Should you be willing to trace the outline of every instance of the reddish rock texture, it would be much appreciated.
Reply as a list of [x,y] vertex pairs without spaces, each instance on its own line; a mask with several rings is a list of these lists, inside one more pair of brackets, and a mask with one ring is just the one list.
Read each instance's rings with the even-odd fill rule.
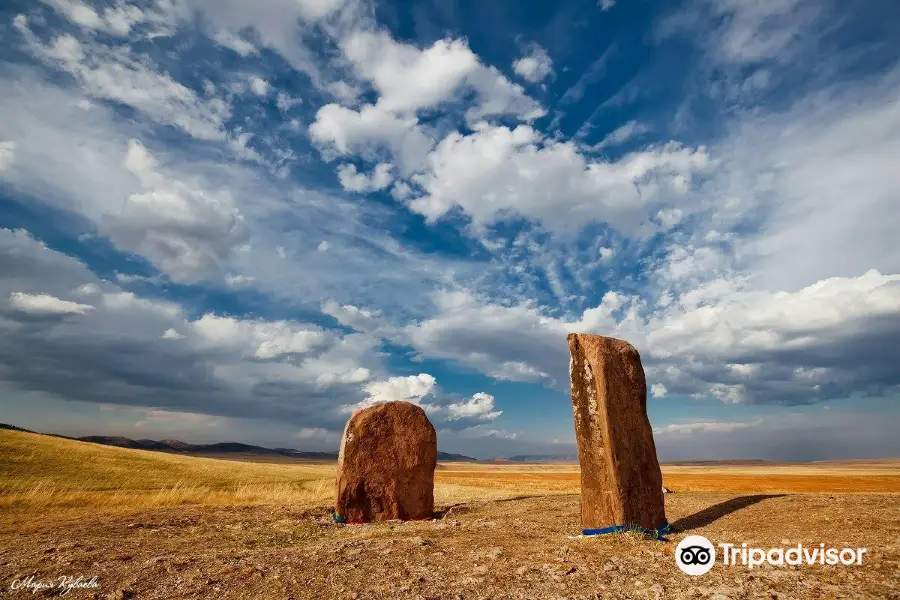
[[385,403],[359,410],[352,415],[345,428],[340,449],[335,513],[347,523],[356,523],[395,519],[407,520],[432,518],[434,510],[433,489],[437,455],[436,432],[423,410],[412,403],[398,401]]
[[569,334],[571,392],[581,471],[581,516],[583,529],[594,529],[618,525],[638,525],[651,531],[665,524],[665,516],[661,474],[646,408],[646,381],[639,354],[635,348],[623,340],[588,334]]

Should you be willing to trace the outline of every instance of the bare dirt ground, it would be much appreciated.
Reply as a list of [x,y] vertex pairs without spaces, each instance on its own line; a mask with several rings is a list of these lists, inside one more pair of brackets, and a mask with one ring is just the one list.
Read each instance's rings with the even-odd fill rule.
[[[28,434],[0,434],[0,599],[59,596],[61,589],[17,589],[24,582],[55,584],[62,576],[96,578],[96,588],[71,590],[66,598],[230,599],[383,598],[900,598],[900,462],[889,461],[847,464],[736,466],[664,466],[664,480],[677,493],[666,495],[667,515],[675,531],[665,543],[629,533],[580,539],[576,465],[498,465],[445,463],[437,470],[435,491],[439,512],[434,520],[337,526],[329,517],[334,464],[278,465],[228,462],[98,446]],[[742,567],[716,564],[709,573],[695,578],[682,573],[674,562],[674,548],[686,535],[704,535],[713,542],[768,548],[806,547],[867,548],[861,566]]]
[[[310,598],[897,598],[900,568],[898,496],[891,494],[736,495],[731,493],[686,493],[667,495],[667,514],[678,531],[667,544],[630,534],[572,539],[579,533],[577,495],[563,495],[471,503],[454,507],[433,521],[344,526],[331,523],[326,506],[307,510],[286,506],[176,507],[18,527],[7,521],[0,532],[0,581],[10,582],[33,574],[37,580],[50,580],[61,575],[98,576],[99,590],[72,590],[70,598],[202,598],[267,599]],[[743,567],[716,565],[709,574],[693,578],[678,571],[673,559],[675,544],[688,534],[702,534],[714,542],[746,542],[755,546],[826,545],[869,548],[863,566]],[[28,597],[26,592],[6,591],[10,597]]]

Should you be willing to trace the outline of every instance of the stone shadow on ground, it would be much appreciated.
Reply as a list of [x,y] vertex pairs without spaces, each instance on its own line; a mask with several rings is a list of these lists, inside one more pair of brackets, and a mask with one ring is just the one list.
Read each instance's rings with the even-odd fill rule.
[[706,526],[723,517],[742,509],[767,499],[787,496],[787,494],[760,494],[756,495],[740,496],[708,507],[690,516],[679,519],[670,525],[672,533],[678,533]]
[[471,512],[472,508],[478,505],[482,505],[502,503],[533,499],[546,498],[557,496],[561,497],[566,496],[577,495],[577,493],[571,493],[569,494],[543,494],[523,495],[512,497],[489,500],[478,500],[470,502],[463,502],[450,505],[442,509],[436,509],[433,514],[433,519],[443,519],[449,516]]

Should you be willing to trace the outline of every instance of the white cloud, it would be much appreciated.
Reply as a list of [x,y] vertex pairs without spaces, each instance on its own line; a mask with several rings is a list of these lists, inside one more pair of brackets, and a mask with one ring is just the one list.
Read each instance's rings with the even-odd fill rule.
[[513,129],[481,123],[471,135],[452,133],[442,140],[428,157],[428,171],[413,178],[425,194],[409,201],[410,208],[431,220],[438,219],[455,207],[461,207],[478,228],[491,224],[513,213],[539,222],[552,231],[581,228],[591,221],[604,222],[633,234],[647,217],[647,208],[667,196],[680,193],[695,173],[707,171],[713,164],[705,148],[690,149],[673,142],[664,146],[628,154],[616,162],[590,161],[580,154],[574,144],[545,138],[529,126],[521,125]]
[[162,339],[171,340],[178,340],[183,339],[186,337],[173,328],[170,328],[165,330],[161,337]]
[[[870,272],[855,278],[830,278],[796,292],[750,291],[735,285],[706,285],[677,294],[666,306],[652,310],[638,297],[608,292],[598,306],[586,310],[575,320],[549,316],[529,302],[505,307],[463,292],[435,294],[436,315],[404,328],[400,336],[423,356],[457,361],[492,377],[500,377],[495,366],[513,362],[550,376],[544,381],[565,385],[568,380],[565,335],[570,332],[596,332],[628,340],[640,350],[650,379],[656,381],[650,393],[665,391],[669,394],[715,397],[726,403],[747,402],[800,403],[848,395],[861,384],[876,394],[900,384],[882,346],[892,333],[900,330],[900,276]],[[844,355],[836,361],[834,347],[854,347],[871,338],[875,345],[863,354]],[[507,372],[506,378],[528,381],[535,380]],[[752,371],[726,366],[753,364]]]
[[449,415],[448,420],[456,420],[470,418],[474,418],[484,420],[493,420],[500,416],[502,411],[494,411],[494,396],[483,392],[478,392],[469,399],[462,402],[449,404],[446,408]]
[[270,84],[264,79],[260,77],[256,76],[252,76],[249,80],[250,88],[256,95],[264,97],[268,94],[270,88]]
[[476,95],[475,104],[467,112],[471,122],[488,116],[513,115],[523,119],[532,119],[543,115],[544,111],[536,102],[526,96],[522,88],[510,82],[494,68],[483,65],[464,40],[445,39],[436,41],[431,47],[423,50],[411,45],[398,42],[384,31],[353,31],[340,40],[340,45],[345,55],[353,64],[360,75],[371,82],[379,94],[377,105],[380,110],[401,114],[413,114],[420,110],[433,108],[441,103],[456,100],[456,95],[463,87],[471,89]]
[[534,43],[529,54],[518,59],[513,62],[513,70],[520,76],[530,82],[535,83],[542,81],[549,76],[553,74],[552,61],[544,48]]
[[852,277],[873,268],[883,273],[900,273],[900,253],[891,251],[894,235],[893,223],[900,221],[900,170],[895,169],[890,158],[900,152],[900,72],[894,72],[867,85],[837,86],[799,102],[788,111],[758,118],[748,117],[718,151],[729,161],[711,188],[710,205],[724,197],[735,199],[713,209],[723,225],[715,229],[739,228],[743,215],[756,211],[765,217],[757,233],[742,236],[743,258],[739,266],[754,274],[754,284],[769,289],[794,289],[833,276]]
[[225,281],[227,285],[234,287],[244,286],[249,284],[255,281],[255,277],[246,275],[236,275],[230,274],[225,276]]
[[369,192],[381,190],[389,186],[393,179],[392,173],[393,165],[386,163],[379,163],[369,175],[362,173],[358,173],[354,164],[342,165],[337,169],[339,181],[345,190],[353,192]]
[[745,429],[755,428],[762,424],[762,419],[750,422],[735,422],[707,421],[683,423],[675,423],[659,428],[654,428],[654,433],[658,435],[689,435],[697,433],[714,432],[730,432]]
[[90,296],[95,295],[100,293],[102,291],[98,285],[91,283],[81,285],[76,288],[75,293],[82,296]]
[[616,5],[616,0],[598,0],[597,5],[604,12],[609,10]]
[[434,392],[436,384],[435,378],[426,372],[421,374],[402,377],[392,377],[383,381],[374,381],[366,384],[362,387],[368,395],[365,404],[393,401],[405,401],[418,404],[427,396]]
[[399,117],[376,106],[367,105],[356,111],[333,103],[318,109],[315,121],[309,126],[309,132],[314,142],[318,144],[327,156],[331,153],[337,156],[358,155],[369,160],[375,160],[386,153],[396,159],[398,165],[403,172],[408,173],[418,170],[433,145],[433,141],[419,126],[416,117]]
[[[263,4],[256,3],[234,2],[223,3],[219,0],[169,0],[163,4],[168,18],[174,22],[196,24],[198,12],[203,16],[199,23],[213,36],[230,42],[235,37],[242,39],[248,30],[252,31],[254,46],[267,47],[278,53],[297,70],[309,76],[317,87],[324,88],[326,83],[319,60],[300,34],[342,10],[345,5],[354,3],[343,0],[269,0]],[[242,44],[232,44],[242,48]]]
[[359,308],[352,305],[341,305],[334,301],[328,301],[322,307],[322,312],[333,317],[342,325],[361,332],[373,332],[379,329],[381,325],[379,317],[379,313]]
[[92,305],[82,304],[64,300],[48,294],[31,294],[19,292],[12,292],[9,296],[10,305],[15,309],[36,316],[53,316],[73,314],[84,315],[95,309]]
[[667,388],[663,384],[657,383],[651,384],[650,390],[651,396],[655,398],[661,398],[667,396]]
[[303,103],[302,98],[295,98],[282,91],[279,91],[276,96],[276,107],[283,113],[290,111],[295,106]]
[[521,361],[508,361],[496,366],[490,365],[486,367],[488,375],[496,379],[503,380],[527,382],[539,382],[552,378],[549,374],[539,370],[531,365]]
[[318,244],[317,249],[318,252],[326,252],[330,249],[330,244],[326,241],[323,240]]
[[413,192],[412,188],[408,183],[401,181],[397,181],[394,185],[391,190],[391,195],[394,199],[399,200],[404,200],[411,196]]
[[460,102],[467,93],[474,94],[474,101],[465,112],[469,124],[488,117],[510,115],[527,121],[541,116],[546,112],[516,84],[512,83],[494,68],[483,65],[463,40],[437,40],[431,47],[424,49],[395,41],[386,31],[355,29],[340,37],[339,46],[360,77],[372,84],[378,94],[377,100],[356,110],[337,104],[330,104],[320,108],[309,130],[311,136],[326,158],[354,155],[371,162],[395,162],[401,174],[409,175],[422,168],[424,158],[434,145],[433,135],[420,126],[417,115],[420,111],[447,109]]
[[329,336],[318,327],[283,321],[258,321],[237,319],[232,317],[222,317],[212,314],[206,314],[190,324],[193,331],[204,341],[210,344],[243,349],[249,354],[260,359],[273,359],[284,355],[308,353],[329,343]]
[[75,77],[84,91],[94,97],[125,104],[143,113],[152,120],[179,128],[192,137],[205,140],[225,140],[224,122],[230,115],[230,107],[218,98],[203,100],[192,90],[166,75],[155,72],[146,59],[133,55],[128,48],[113,48],[94,43],[84,44],[69,34],[59,35],[48,46],[41,42],[25,26],[22,31],[34,53],[41,59]]
[[123,1],[118,2],[115,6],[108,6],[101,13],[79,0],[40,0],[50,5],[72,22],[86,29],[97,30],[124,37],[130,34],[134,25],[149,21],[159,23],[162,17],[156,13],[143,11],[138,7]]
[[616,254],[614,248],[604,247],[599,248],[599,256],[601,261],[608,261],[612,259]]
[[131,292],[118,290],[116,291],[103,293],[101,298],[103,307],[110,311],[126,313],[132,311],[139,311],[148,314],[152,314],[168,318],[181,318],[182,310],[180,306],[171,302],[142,298]]
[[683,211],[677,208],[666,208],[657,212],[656,217],[659,221],[665,230],[671,229],[680,223],[684,215]]
[[340,432],[335,431],[322,428],[316,428],[304,427],[297,430],[295,437],[304,440],[316,439],[332,441],[340,438]]
[[[464,439],[469,438],[485,438],[490,437],[505,440],[513,440],[518,437],[518,433],[502,429],[492,428],[485,424],[480,424],[460,430],[454,433],[459,437]],[[447,430],[442,430],[442,433],[446,435]]]
[[0,173],[10,168],[14,161],[16,144],[12,141],[2,141],[0,144]]
[[119,246],[145,256],[158,268],[177,281],[193,281],[215,277],[232,252],[247,239],[242,216],[233,205],[227,192],[222,190],[214,194],[193,184],[166,177],[159,170],[156,160],[137,140],[130,140],[123,164],[140,182],[145,191],[129,195],[120,212],[105,216],[101,228]]
[[254,45],[235,33],[226,29],[222,29],[214,34],[213,39],[221,45],[231,49],[243,57],[258,54],[258,50]]
[[[620,145],[633,139],[649,131],[649,126],[634,120],[630,120],[610,133],[602,140],[589,148],[591,150],[598,151],[603,149]],[[586,135],[592,125],[588,122],[578,132],[577,136]]]

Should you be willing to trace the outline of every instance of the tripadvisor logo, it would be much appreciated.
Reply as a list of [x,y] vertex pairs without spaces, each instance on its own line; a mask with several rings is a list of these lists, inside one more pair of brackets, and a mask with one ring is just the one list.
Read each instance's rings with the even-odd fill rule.
[[710,541],[703,536],[693,535],[685,538],[676,546],[675,555],[676,563],[681,570],[690,575],[701,575],[707,573],[714,565],[716,556],[715,549]]
[[[787,548],[773,548],[767,549],[751,547],[744,543],[739,546],[728,543],[720,543],[722,563],[729,566],[739,565],[751,569],[766,564],[771,566],[822,565],[861,565],[868,548],[826,548],[824,544],[807,548],[801,544]],[[716,562],[716,549],[705,536],[693,535],[685,538],[676,546],[675,555],[676,563],[681,570],[690,575],[701,575],[707,573]]]

